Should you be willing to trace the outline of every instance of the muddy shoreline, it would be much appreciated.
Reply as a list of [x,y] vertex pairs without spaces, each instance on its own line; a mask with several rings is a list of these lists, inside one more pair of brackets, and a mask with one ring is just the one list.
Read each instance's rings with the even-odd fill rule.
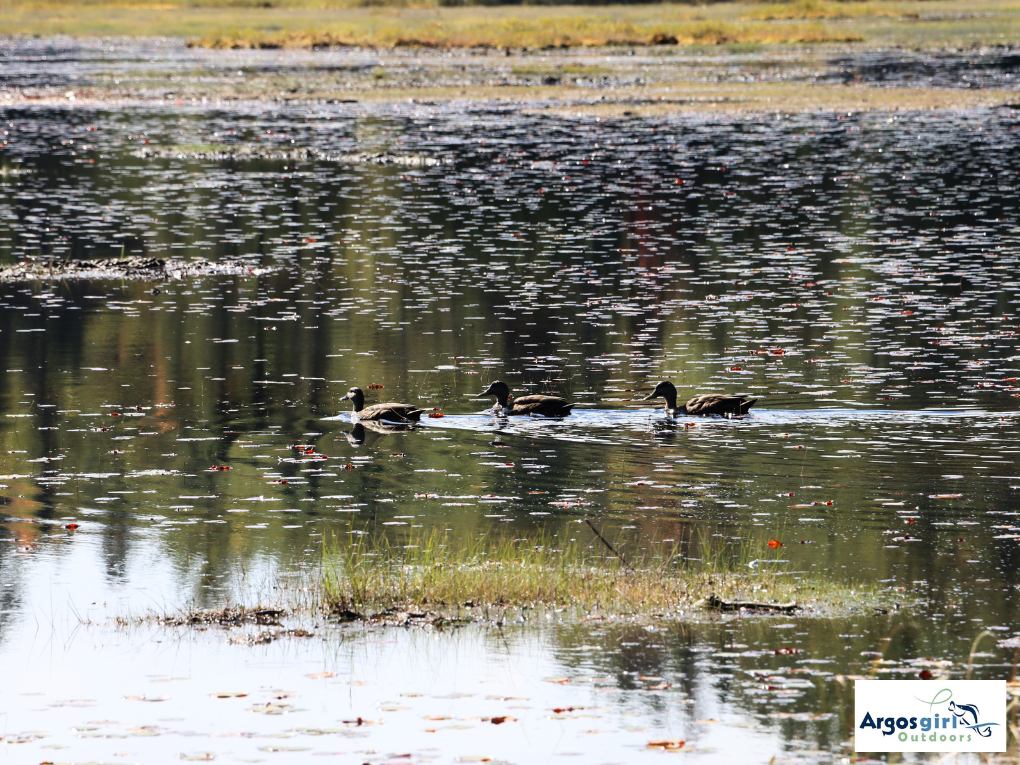
[[[45,41],[9,37],[13,61],[0,80],[0,108],[65,106],[70,109],[160,107],[205,111],[221,108],[300,105],[358,111],[386,106],[415,109],[492,107],[594,116],[641,116],[690,113],[788,112],[960,109],[1020,104],[1020,75],[1016,68],[1017,48],[1008,42],[969,47],[908,48],[898,45],[774,45],[760,50],[694,49],[676,45],[528,50],[338,48],[326,50],[215,50],[187,47],[184,39],[88,41],[63,38]],[[368,157],[354,152],[333,161],[364,161],[414,165],[416,158]],[[74,64],[73,68],[46,68],[46,58],[55,54]],[[173,147],[144,147],[143,154],[183,153]],[[248,150],[207,148],[210,159],[232,158],[219,153]],[[289,151],[315,152],[314,148],[277,149],[282,160]],[[122,59],[122,71],[111,74],[110,61]]]

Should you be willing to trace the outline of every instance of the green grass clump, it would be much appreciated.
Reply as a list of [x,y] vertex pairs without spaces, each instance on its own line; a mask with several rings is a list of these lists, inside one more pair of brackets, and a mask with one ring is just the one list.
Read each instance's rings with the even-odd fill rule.
[[[485,535],[463,540],[439,531],[413,533],[399,543],[387,537],[358,534],[333,538],[325,547],[323,578],[324,602],[329,610],[364,613],[395,608],[414,608],[454,615],[466,608],[480,608],[486,617],[490,611],[516,608],[567,609],[579,615],[671,615],[694,608],[711,593],[725,600],[752,600],[762,602],[819,600],[818,584],[807,586],[789,581],[775,552],[760,544],[742,543],[736,548],[712,547],[706,540],[697,544],[697,558],[683,556],[679,544],[650,545],[650,550],[625,563],[594,539],[568,541],[546,536],[529,539]],[[827,586],[821,596],[825,602],[848,602],[850,589]]]

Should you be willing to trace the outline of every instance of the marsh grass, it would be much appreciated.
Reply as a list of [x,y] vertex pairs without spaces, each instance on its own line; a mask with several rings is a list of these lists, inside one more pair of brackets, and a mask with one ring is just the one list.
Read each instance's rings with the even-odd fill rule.
[[753,9],[742,16],[746,19],[765,20],[849,19],[871,16],[898,17],[916,14],[916,10],[906,10],[903,3],[875,2],[839,2],[831,0],[793,0],[789,2],[772,2]]
[[22,34],[90,36],[172,36],[187,39],[194,45],[215,48],[330,48],[334,46],[539,49],[563,46],[643,45],[738,46],[863,42],[882,45],[970,45],[981,41],[1008,44],[1020,38],[1020,11],[1015,0],[865,0],[856,3],[831,0],[794,0],[790,2],[640,3],[622,5],[532,4],[504,5],[451,0],[83,0],[0,0],[0,34]]
[[739,22],[727,21],[639,22],[588,13],[546,18],[507,17],[502,19],[452,18],[418,24],[399,22],[368,25],[337,25],[330,29],[310,29],[301,31],[269,32],[246,28],[223,31],[191,41],[191,46],[236,49],[251,48],[327,48],[341,46],[450,48],[524,48],[537,49],[612,46],[752,44],[847,42],[861,41],[860,35],[815,23],[774,25],[766,22]]
[[678,543],[651,544],[639,554],[627,551],[628,566],[583,530],[574,542],[547,536],[527,539],[487,535],[461,540],[441,531],[415,532],[398,542],[388,537],[354,533],[324,543],[323,600],[329,610],[367,615],[392,609],[415,609],[454,615],[472,614],[486,619],[507,609],[562,609],[578,616],[637,616],[676,615],[694,608],[711,593],[725,600],[784,602],[795,600],[807,606],[845,607],[874,598],[874,593],[818,582],[806,584],[791,579],[777,551],[769,550],[764,543],[747,540],[721,546],[704,538]]

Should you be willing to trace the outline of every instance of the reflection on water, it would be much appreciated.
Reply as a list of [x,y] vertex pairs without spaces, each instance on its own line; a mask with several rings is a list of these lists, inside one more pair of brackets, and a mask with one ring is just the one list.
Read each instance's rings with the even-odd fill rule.
[[[1016,626],[1019,549],[1017,452],[1018,149],[1016,110],[900,114],[694,117],[672,120],[570,120],[448,106],[338,104],[264,109],[6,110],[0,159],[30,172],[0,177],[0,260],[117,255],[235,258],[275,269],[271,274],[154,284],[113,281],[0,285],[0,651],[15,656],[29,626],[71,606],[87,620],[190,603],[206,607],[278,585],[318,564],[323,536],[382,525],[396,538],[418,526],[471,535],[509,528],[524,538],[540,530],[579,539],[589,515],[628,553],[699,531],[720,542],[750,536],[783,540],[793,576],[865,581],[902,592],[910,612],[847,621],[727,622],[653,633],[641,627],[566,625],[535,639],[517,680],[552,705],[610,706],[634,712],[637,726],[724,752],[736,745],[759,754],[780,730],[790,750],[843,751],[845,708],[836,674],[856,674],[879,653],[909,675],[923,658],[961,662],[981,628],[1008,636]],[[383,151],[442,159],[443,165],[416,167],[273,161],[142,160],[135,151],[146,145],[314,146],[330,153]],[[745,419],[669,419],[639,400],[661,379],[673,379],[682,392],[747,393],[761,400]],[[492,418],[479,394],[498,377],[518,392],[555,392],[579,403],[568,419]],[[352,424],[339,399],[354,384],[378,400],[407,401],[444,415],[398,431]],[[279,642],[253,660],[250,648],[228,648],[240,674],[264,659],[267,674],[293,659]],[[604,685],[533,685],[537,665],[545,675],[574,671],[613,678]],[[137,655],[173,674],[178,650],[147,642]],[[688,710],[748,726],[739,738],[692,720]],[[492,672],[500,643],[457,655]],[[625,762],[646,743],[643,734],[610,737]],[[366,649],[383,666],[385,640],[413,640],[379,633]],[[671,688],[647,693],[640,676],[667,676]],[[999,658],[979,659],[979,672],[1002,676]],[[193,654],[195,674],[211,660],[204,642]],[[85,664],[93,643],[74,642]]]
[[[124,756],[148,763],[209,758],[263,762],[267,752],[286,753],[288,763],[329,755],[361,762],[531,762],[537,756],[573,756],[592,763],[632,763],[662,756],[663,744],[718,762],[836,762],[852,753],[852,677],[862,675],[912,678],[920,671],[945,672],[939,661],[910,658],[918,626],[900,616],[824,622],[746,618],[660,627],[622,622],[455,628],[442,632],[309,626],[315,637],[292,637],[284,627],[201,631],[144,626],[119,628],[84,625],[66,635],[58,630],[41,641],[35,628],[21,628],[7,637],[7,650],[21,657],[5,675],[5,695],[12,702],[5,717],[5,740],[21,757],[69,756],[97,761]],[[843,649],[832,656],[818,646],[819,635]],[[1001,662],[984,668],[1001,674],[1008,666]],[[884,654],[866,649],[879,643]]]

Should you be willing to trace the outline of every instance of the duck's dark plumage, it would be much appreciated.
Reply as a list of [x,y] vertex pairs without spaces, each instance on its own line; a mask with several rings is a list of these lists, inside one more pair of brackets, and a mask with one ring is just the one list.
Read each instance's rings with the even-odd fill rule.
[[684,407],[686,413],[690,415],[744,415],[758,399],[749,399],[743,396],[716,394],[708,394],[693,397],[687,401]]
[[499,416],[530,415],[540,415],[550,417],[562,417],[570,414],[571,410],[575,405],[568,402],[564,398],[536,394],[518,397],[510,401],[510,390],[508,385],[501,381],[494,381],[481,396],[496,396],[497,401],[493,408],[493,413]]
[[757,398],[749,398],[742,396],[715,394],[709,394],[696,396],[690,399],[682,406],[677,406],[677,391],[674,385],[668,381],[663,381],[658,384],[653,392],[645,400],[657,398],[663,398],[666,402],[665,410],[668,416],[689,415],[699,416],[710,415],[735,416],[744,415],[757,402]]
[[385,421],[399,423],[420,421],[420,416],[428,410],[418,408],[413,405],[400,403],[383,403],[364,407],[364,393],[360,388],[352,387],[344,398],[352,401],[354,409],[353,419],[360,421]]

